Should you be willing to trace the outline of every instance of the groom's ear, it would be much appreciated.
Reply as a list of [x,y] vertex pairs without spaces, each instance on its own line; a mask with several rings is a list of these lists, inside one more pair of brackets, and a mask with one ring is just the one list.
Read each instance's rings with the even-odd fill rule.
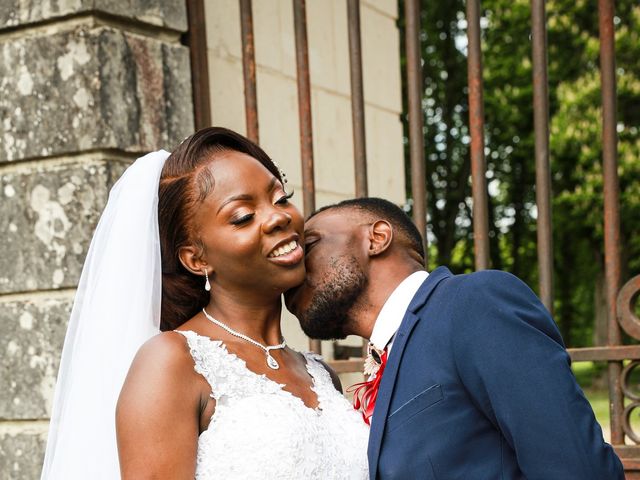
[[393,237],[393,229],[390,223],[385,220],[377,220],[369,226],[369,246],[368,253],[370,257],[380,255],[388,249],[391,244]]

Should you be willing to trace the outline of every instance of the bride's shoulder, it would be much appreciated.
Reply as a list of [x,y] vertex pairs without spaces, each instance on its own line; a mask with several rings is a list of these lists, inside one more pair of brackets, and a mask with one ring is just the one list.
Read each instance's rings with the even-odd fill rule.
[[172,454],[163,450],[166,445],[177,445],[192,438],[198,427],[198,407],[208,393],[194,372],[184,340],[179,334],[172,332],[156,334],[140,348],[133,361],[119,396],[116,407],[116,421],[119,446],[127,451],[144,448],[148,455],[157,455],[159,450],[164,454]]
[[175,396],[172,392],[180,391],[185,394],[183,398],[199,398],[201,385],[196,374],[193,369],[193,362],[183,336],[175,332],[163,332],[152,337],[141,346],[133,360],[122,389],[119,404],[129,405],[138,401],[136,399],[156,398],[162,404],[166,399],[170,404]]
[[168,331],[159,333],[148,340],[140,347],[132,363],[132,369],[137,368],[145,370],[151,370],[159,373],[163,372],[168,373],[186,369],[193,370],[193,365],[185,337],[177,332],[173,331]]

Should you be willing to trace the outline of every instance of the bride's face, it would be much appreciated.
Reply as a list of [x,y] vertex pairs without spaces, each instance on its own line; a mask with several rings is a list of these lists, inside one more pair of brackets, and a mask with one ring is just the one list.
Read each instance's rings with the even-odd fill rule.
[[303,219],[296,207],[292,204],[280,181],[257,160],[240,152],[231,151],[218,154],[208,166],[213,180],[212,187],[197,211],[194,220],[195,232],[203,247],[203,259],[210,268],[209,275],[213,286],[227,290],[240,290],[250,296],[279,294],[299,284],[304,280],[305,272],[303,249]]

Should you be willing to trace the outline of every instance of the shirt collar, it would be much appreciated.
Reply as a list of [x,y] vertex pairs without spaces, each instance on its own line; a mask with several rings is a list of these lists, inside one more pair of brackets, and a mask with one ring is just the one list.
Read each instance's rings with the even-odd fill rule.
[[395,334],[401,323],[405,313],[417,291],[429,274],[422,270],[413,273],[404,279],[393,291],[384,304],[375,322],[371,335],[370,342],[378,349],[383,350]]

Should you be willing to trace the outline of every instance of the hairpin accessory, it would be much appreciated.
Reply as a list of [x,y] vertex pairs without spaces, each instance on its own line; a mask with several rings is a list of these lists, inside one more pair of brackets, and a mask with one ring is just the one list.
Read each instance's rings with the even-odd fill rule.
[[211,289],[211,287],[208,275],[206,269],[203,269],[204,273],[206,279],[204,288],[208,293]]
[[276,167],[279,173],[282,180],[283,186],[284,188],[288,182],[287,177],[285,173],[282,168],[281,168],[277,162],[273,161],[274,166]]

